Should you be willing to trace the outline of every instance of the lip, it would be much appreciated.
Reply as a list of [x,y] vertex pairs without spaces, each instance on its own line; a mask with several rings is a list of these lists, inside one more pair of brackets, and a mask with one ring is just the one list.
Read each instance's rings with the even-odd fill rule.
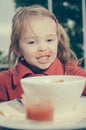
[[54,53],[50,51],[46,51],[44,52],[35,53],[36,60],[37,59],[39,59],[41,57],[49,57]]
[[39,55],[41,56],[37,56],[36,59],[39,59],[43,57],[50,57],[50,55]]
[[40,56],[42,57],[37,58],[38,62],[42,64],[46,64],[45,63],[49,62],[49,57],[51,56]]

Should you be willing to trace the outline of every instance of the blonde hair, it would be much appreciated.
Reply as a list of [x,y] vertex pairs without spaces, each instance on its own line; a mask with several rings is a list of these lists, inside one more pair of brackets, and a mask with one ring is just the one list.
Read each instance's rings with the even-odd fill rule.
[[13,18],[12,23],[12,27],[11,40],[11,44],[10,44],[8,56],[9,66],[11,66],[16,63],[17,59],[18,61],[18,56],[16,54],[14,50],[16,49],[18,52],[19,46],[19,40],[21,36],[21,34],[23,27],[24,21],[27,17],[28,16],[34,15],[39,16],[45,16],[49,17],[55,21],[57,28],[57,34],[59,38],[58,50],[58,54],[57,55],[60,60],[65,64],[70,58],[71,57],[75,59],[77,59],[75,54],[72,51],[69,46],[69,39],[67,34],[63,27],[59,24],[57,19],[55,15],[47,9],[41,6],[37,5],[32,5],[34,6],[29,6],[20,8],[16,13]]

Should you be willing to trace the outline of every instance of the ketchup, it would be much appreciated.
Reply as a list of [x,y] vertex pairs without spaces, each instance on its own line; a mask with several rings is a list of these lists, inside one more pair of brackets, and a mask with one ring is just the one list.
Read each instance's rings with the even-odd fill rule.
[[49,103],[45,102],[46,103],[39,103],[29,106],[28,105],[26,111],[27,119],[29,119],[41,121],[52,121],[53,119],[54,109],[53,108]]

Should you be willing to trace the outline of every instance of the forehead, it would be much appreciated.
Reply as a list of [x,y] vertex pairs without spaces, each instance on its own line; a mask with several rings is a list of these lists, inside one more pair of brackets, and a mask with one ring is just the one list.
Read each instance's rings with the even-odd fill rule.
[[32,15],[30,16],[29,16],[24,19],[22,33],[26,33],[28,30],[30,33],[34,31],[38,31],[40,34],[41,32],[40,31],[46,31],[44,32],[49,31],[51,30],[52,32],[55,31],[56,31],[56,24],[54,20],[50,17],[44,16],[39,16],[41,15],[37,16]]

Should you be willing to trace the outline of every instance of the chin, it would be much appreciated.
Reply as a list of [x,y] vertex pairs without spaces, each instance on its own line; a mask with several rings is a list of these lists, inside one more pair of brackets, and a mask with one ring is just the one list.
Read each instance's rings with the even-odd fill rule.
[[40,69],[45,70],[43,69],[48,69],[50,65],[45,66],[47,65],[43,65],[39,67]]

